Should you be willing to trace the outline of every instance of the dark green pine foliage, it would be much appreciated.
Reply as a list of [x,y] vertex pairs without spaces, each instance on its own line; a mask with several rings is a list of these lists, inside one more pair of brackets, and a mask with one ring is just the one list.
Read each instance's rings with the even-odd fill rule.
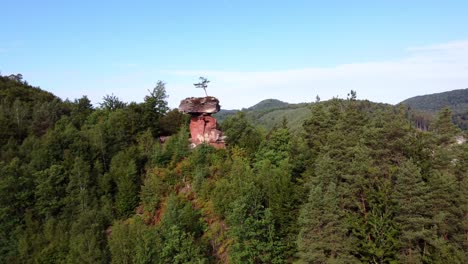
[[461,220],[458,224],[460,225],[461,230],[456,234],[454,234],[454,239],[458,244],[464,253],[464,260],[468,260],[468,168],[466,165],[468,162],[468,143],[460,146],[459,150],[459,154],[457,162],[454,168],[454,173],[457,179],[458,198],[459,208],[461,215]]
[[460,192],[459,191],[460,197],[459,195],[460,204],[461,202],[460,208],[462,212],[462,217],[463,217],[461,222],[462,228],[462,232],[458,233],[456,238],[461,246],[462,250],[463,253],[464,251],[464,260],[468,260],[468,173],[465,173],[465,174],[459,186]]
[[[229,205],[230,209],[227,217],[228,223],[232,226],[230,232],[235,241],[231,248],[231,256],[230,258],[233,263],[282,263],[281,258],[275,250],[275,244],[276,240],[274,222],[270,209],[266,208],[265,202],[259,189],[255,187],[254,176],[251,170],[247,169],[242,172],[238,171],[233,175],[235,184],[233,187],[237,189],[238,196]],[[242,166],[242,163],[232,165],[235,166]]]
[[430,226],[431,228],[431,220],[429,210],[429,189],[427,185],[423,180],[418,168],[411,162],[411,161],[407,161],[394,171],[395,182],[393,198],[398,208],[398,213],[395,218],[395,220],[401,233],[399,236],[400,244],[399,257],[400,261],[410,263],[420,263],[427,253],[428,241],[431,235]]
[[297,163],[293,159],[293,155],[294,149],[292,136],[285,123],[281,128],[274,129],[267,137],[257,152],[256,159],[254,166],[254,172],[256,175],[256,184],[263,194],[265,206],[270,211],[274,226],[274,236],[278,257],[283,261],[291,257],[295,254],[296,250],[295,240],[298,232],[296,221],[298,216],[301,197],[301,193],[303,189],[298,182],[299,179],[294,177],[294,170]]
[[441,112],[445,108],[449,108],[453,114],[452,119],[457,126],[466,131],[468,128],[468,112],[467,108],[468,104],[468,89],[467,88],[445,92],[414,97],[407,99],[400,103],[409,106],[411,112],[415,113],[416,115],[423,116],[425,120],[433,121],[434,115]]
[[318,185],[310,190],[308,199],[301,210],[299,218],[299,225],[302,227],[298,237],[299,263],[359,263],[359,261],[353,254],[353,245],[356,241],[348,236],[349,230],[346,224],[345,215],[339,204],[339,194],[337,193],[336,184],[332,182],[326,185],[322,184]]
[[[410,242],[400,243],[402,225],[398,222],[400,210],[396,201],[391,198],[398,183],[392,175],[396,165],[406,160],[408,156],[414,155],[406,145],[412,140],[409,123],[399,114],[375,106],[366,101],[356,101],[353,97],[346,101],[335,100],[329,107],[328,113],[333,113],[336,118],[333,124],[314,116],[305,123],[305,130],[313,136],[305,136],[311,149],[312,166],[306,172],[309,176],[310,195],[303,207],[299,223],[301,230],[298,239],[300,261],[306,262],[349,262],[353,260],[362,262],[385,263],[398,261],[398,252],[403,244],[407,245]],[[332,232],[341,238],[327,243],[328,233],[320,237],[320,231],[326,227],[335,228]],[[333,248],[346,249],[339,254],[331,254]],[[332,194],[336,196],[331,199],[320,199]],[[329,125],[327,132],[317,130]],[[335,201],[329,205],[323,205],[323,201]],[[335,260],[339,257],[351,259],[343,260]],[[430,214],[424,219],[430,222]],[[315,256],[320,256],[321,260],[314,260]],[[308,240],[306,234],[313,238]],[[312,209],[315,213],[308,214]],[[315,106],[320,110],[321,106]]]
[[166,213],[161,221],[161,234],[163,241],[161,252],[161,258],[160,263],[203,263],[208,261],[204,254],[205,249],[199,240],[203,232],[203,225],[201,221],[201,217],[200,212],[192,207],[191,203],[172,195],[168,199],[167,209]]
[[439,144],[444,145],[448,144],[454,141],[454,136],[458,133],[460,133],[460,129],[455,126],[452,122],[452,111],[448,108],[443,108],[438,114],[438,116],[432,127],[432,129],[438,136],[437,135],[437,140]]

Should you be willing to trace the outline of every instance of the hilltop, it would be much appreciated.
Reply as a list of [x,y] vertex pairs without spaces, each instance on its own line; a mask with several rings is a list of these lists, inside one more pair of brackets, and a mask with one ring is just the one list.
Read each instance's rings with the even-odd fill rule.
[[[310,109],[315,103],[308,103],[292,104],[276,99],[266,99],[250,107],[239,110],[222,110],[215,115],[221,124],[226,118],[236,115],[236,113],[241,111],[245,113],[247,119],[253,123],[262,127],[268,132],[273,128],[282,125],[283,120],[287,120],[287,125],[291,132],[296,133],[302,131],[302,125],[310,113]],[[410,111],[415,119],[424,119],[424,122],[430,124],[435,118],[437,113],[445,107],[451,108],[454,123],[464,130],[468,130],[468,89],[461,89],[446,92],[419,96],[408,98],[397,105],[403,104],[408,106]]]
[[279,127],[283,122],[283,120],[287,120],[287,125],[293,133],[299,132],[302,128],[302,124],[306,119],[310,112],[310,107],[313,103],[292,104],[275,99],[266,99],[248,108],[245,108],[241,110],[222,110],[214,116],[222,123],[228,116],[234,116],[237,112],[241,111],[245,113],[247,119],[253,123],[262,127],[268,131],[275,127]]
[[409,98],[401,102],[401,103],[409,106],[413,109],[426,112],[437,113],[445,107],[451,108],[452,112],[455,114],[466,112],[468,109],[468,88],[464,89],[461,89],[444,92],[417,96]]

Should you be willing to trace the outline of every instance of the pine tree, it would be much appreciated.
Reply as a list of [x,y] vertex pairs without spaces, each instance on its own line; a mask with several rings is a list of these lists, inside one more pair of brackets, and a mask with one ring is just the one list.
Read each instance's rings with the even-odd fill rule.
[[345,221],[345,212],[340,208],[339,197],[335,183],[320,184],[310,190],[308,200],[303,206],[299,219],[300,232],[298,237],[299,263],[360,263],[353,255],[353,245],[355,242],[349,235],[349,230]]
[[397,214],[395,218],[400,233],[400,246],[399,257],[402,262],[411,263],[420,263],[428,253],[428,242],[431,236],[431,216],[429,212],[430,201],[428,196],[429,192],[429,188],[423,180],[419,170],[411,161],[407,161],[396,169],[394,176],[395,180],[393,198],[397,206]]
[[432,129],[438,136],[438,143],[444,145],[448,144],[454,141],[454,136],[459,132],[459,128],[458,128],[453,124],[452,119],[452,111],[448,108],[443,108],[438,114],[437,120],[435,122],[432,128]]

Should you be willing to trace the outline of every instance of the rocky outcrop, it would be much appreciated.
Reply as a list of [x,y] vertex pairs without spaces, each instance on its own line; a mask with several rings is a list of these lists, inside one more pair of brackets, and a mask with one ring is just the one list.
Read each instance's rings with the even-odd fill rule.
[[221,131],[217,128],[217,120],[210,115],[216,113],[220,110],[219,100],[214,97],[202,97],[198,98],[190,97],[192,98],[187,98],[181,101],[179,108],[180,112],[191,114],[190,125],[191,142],[194,147],[200,144],[207,143],[217,148],[225,148],[224,138]]
[[219,101],[217,98],[209,96],[210,97],[197,97],[199,98],[193,97],[187,98],[181,101],[179,108],[179,111],[183,113],[187,113],[192,115],[213,114],[219,112],[220,108]]

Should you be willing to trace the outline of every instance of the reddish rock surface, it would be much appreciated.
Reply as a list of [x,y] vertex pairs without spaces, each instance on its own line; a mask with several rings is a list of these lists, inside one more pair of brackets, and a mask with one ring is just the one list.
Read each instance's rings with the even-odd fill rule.
[[182,100],[178,110],[191,115],[190,125],[191,143],[195,146],[206,142],[216,148],[225,148],[224,138],[221,131],[217,128],[217,122],[215,118],[210,115],[220,110],[219,101],[214,97],[204,97],[200,98],[189,98]]

